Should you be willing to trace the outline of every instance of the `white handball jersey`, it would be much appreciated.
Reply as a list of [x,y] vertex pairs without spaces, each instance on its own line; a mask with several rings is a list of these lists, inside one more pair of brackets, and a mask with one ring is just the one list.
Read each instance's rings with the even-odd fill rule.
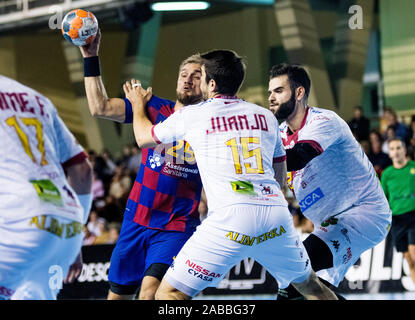
[[4,76],[0,76],[0,221],[11,221],[31,217],[42,214],[53,214],[83,223],[83,211],[76,194],[67,182],[62,165],[67,164],[85,155],[82,148],[64,124],[50,100],[32,89]]
[[293,148],[296,143],[305,142],[310,144],[322,153],[310,161],[303,169],[288,173],[288,183],[300,205],[302,213],[314,223],[319,224],[331,216],[338,214],[354,206],[364,203],[370,203],[388,206],[387,201],[373,167],[360,145],[354,137],[346,122],[333,111],[312,107],[307,107],[305,117],[299,130],[292,134],[289,130],[285,121],[280,126],[283,142],[286,150]]
[[287,204],[278,184],[274,178],[273,161],[285,161],[285,152],[279,132],[275,129],[278,123],[274,115],[268,110],[257,105],[249,103],[235,97],[220,97],[210,99],[197,105],[187,106],[174,113],[163,122],[153,127],[153,138],[160,143],[169,143],[175,140],[187,140],[193,149],[209,205],[209,210],[215,210],[222,207],[235,204],[287,205]]

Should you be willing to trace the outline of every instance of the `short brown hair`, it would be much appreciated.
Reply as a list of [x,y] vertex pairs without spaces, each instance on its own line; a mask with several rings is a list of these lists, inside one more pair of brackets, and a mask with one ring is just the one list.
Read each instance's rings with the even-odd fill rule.
[[245,75],[246,66],[242,58],[235,52],[231,50],[213,50],[201,55],[206,73],[206,80],[207,84],[212,78],[216,82],[217,88],[217,93],[223,94],[234,95],[236,94],[243,82]]
[[402,143],[403,148],[406,149],[406,143],[402,140],[398,138],[392,138],[392,139],[388,141],[388,147],[390,143],[394,141],[398,141]]

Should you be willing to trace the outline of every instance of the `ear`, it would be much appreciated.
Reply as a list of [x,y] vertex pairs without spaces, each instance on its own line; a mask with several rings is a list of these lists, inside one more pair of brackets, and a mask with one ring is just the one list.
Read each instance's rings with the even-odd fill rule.
[[214,79],[210,79],[209,83],[208,81],[208,86],[209,92],[216,92],[217,87],[216,83]]
[[303,86],[299,86],[299,87],[294,90],[296,90],[295,94],[296,98],[297,101],[301,101],[305,96],[305,88]]

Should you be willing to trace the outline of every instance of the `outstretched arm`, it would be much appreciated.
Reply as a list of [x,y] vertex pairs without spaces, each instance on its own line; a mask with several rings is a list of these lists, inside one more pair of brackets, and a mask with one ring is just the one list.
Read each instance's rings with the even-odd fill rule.
[[140,148],[150,148],[155,146],[158,144],[153,137],[152,131],[153,125],[146,115],[145,110],[145,106],[148,100],[148,97],[152,95],[152,90],[150,86],[147,90],[142,89],[139,81],[133,79],[131,82],[128,81],[122,86],[127,98],[130,100],[133,110],[133,128],[135,137],[137,144]]
[[[125,118],[125,103],[123,99],[117,98],[108,98],[104,85],[102,81],[101,75],[90,75],[84,77],[84,82],[89,109],[92,116],[111,120],[119,122],[124,122]],[[84,59],[84,64],[94,64],[95,66],[99,65],[98,55],[101,36],[100,29],[95,38],[91,43],[79,48]]]

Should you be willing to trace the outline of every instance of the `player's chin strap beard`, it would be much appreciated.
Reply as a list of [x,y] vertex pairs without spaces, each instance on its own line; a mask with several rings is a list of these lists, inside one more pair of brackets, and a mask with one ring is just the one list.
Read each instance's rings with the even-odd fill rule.
[[184,94],[177,93],[177,100],[184,105],[189,105],[196,104],[202,101],[202,95],[193,95],[189,96]]

